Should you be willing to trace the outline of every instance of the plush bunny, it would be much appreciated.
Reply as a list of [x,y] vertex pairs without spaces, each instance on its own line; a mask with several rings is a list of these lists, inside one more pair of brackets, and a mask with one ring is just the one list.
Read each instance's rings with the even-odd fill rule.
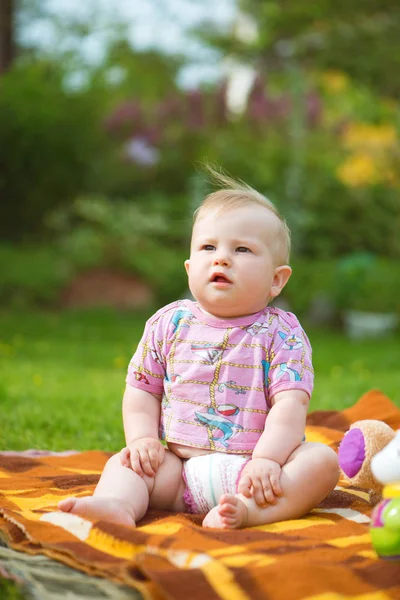
[[400,561],[400,428],[390,443],[383,448],[382,450],[372,457],[371,464],[371,470],[376,480],[383,484],[383,499],[374,509],[371,516],[370,532],[372,545],[379,557],[393,561]]
[[383,482],[378,480],[371,469],[371,464],[373,457],[377,454],[394,439],[395,435],[394,430],[382,421],[374,420],[362,420],[354,423],[346,433],[340,445],[338,453],[339,463],[342,472],[346,480],[353,484],[370,490],[370,500],[373,505],[377,504],[382,498]]

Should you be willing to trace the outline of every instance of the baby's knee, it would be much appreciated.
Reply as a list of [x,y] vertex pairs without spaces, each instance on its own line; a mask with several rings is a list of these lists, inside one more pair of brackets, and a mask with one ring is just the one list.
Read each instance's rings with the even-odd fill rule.
[[132,468],[129,461],[125,460],[120,451],[119,453],[112,455],[107,461],[104,468],[103,472],[107,471],[109,473],[123,470],[128,469],[133,472]]
[[146,482],[153,487],[150,492],[150,505],[157,508],[170,510],[183,511],[185,508],[183,497],[185,489],[185,484],[182,473],[182,460],[171,452],[167,450],[164,461],[160,466],[155,477]]
[[108,459],[106,463],[105,468],[110,469],[120,468],[122,465],[120,453],[118,453],[113,455]]
[[338,483],[340,473],[337,453],[330,447],[323,444],[319,444],[318,448],[314,449],[316,450],[313,455],[313,463],[316,474],[316,476],[324,481],[333,487]]

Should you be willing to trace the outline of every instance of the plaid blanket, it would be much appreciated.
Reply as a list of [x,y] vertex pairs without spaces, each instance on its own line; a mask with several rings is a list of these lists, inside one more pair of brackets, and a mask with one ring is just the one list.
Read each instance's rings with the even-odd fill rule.
[[[55,454],[28,451],[23,453],[0,452],[0,535],[11,548],[33,554],[42,553],[82,571],[131,586],[151,600],[183,600],[200,598],[210,600],[246,600],[250,599],[321,600],[349,599],[356,600],[383,600],[400,598],[400,564],[379,559],[372,549],[369,534],[369,518],[371,511],[368,491],[347,485],[343,480],[323,503],[302,519],[234,531],[209,530],[201,527],[202,516],[150,511],[136,529],[101,521],[93,523],[73,515],[57,512],[56,507],[59,500],[70,495],[86,495],[92,493],[108,454],[100,451]],[[351,423],[360,419],[381,419],[394,428],[400,427],[400,410],[379,391],[369,391],[351,408],[341,411],[317,411],[309,415],[306,434],[309,441],[320,441],[336,448]]]

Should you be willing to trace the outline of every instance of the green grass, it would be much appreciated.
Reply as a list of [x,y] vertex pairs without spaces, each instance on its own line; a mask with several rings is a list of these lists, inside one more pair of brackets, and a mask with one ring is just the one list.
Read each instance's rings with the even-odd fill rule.
[[[117,451],[124,444],[121,415],[121,401],[127,364],[141,335],[146,315],[105,311],[52,313],[2,311],[0,315],[0,413],[1,417],[0,448],[17,450],[36,448],[57,450],[72,449],[100,449]],[[316,377],[311,409],[339,409],[352,405],[363,393],[373,388],[379,388],[400,407],[400,337],[376,340],[350,341],[339,333],[307,330],[312,343]]]
[[57,450],[103,448],[107,450],[117,450],[123,443],[121,412],[121,402],[127,365],[142,331],[145,316],[103,311],[99,312],[33,313],[0,312],[0,396],[1,420],[0,447],[9,449],[42,448]]
[[[146,315],[107,311],[51,313],[0,311],[0,449],[17,450],[36,448],[57,450],[72,449],[100,449],[116,451],[124,444],[121,415],[121,401],[127,364],[142,333]],[[400,407],[400,337],[379,340],[349,341],[339,333],[308,330],[312,345],[316,380],[311,409],[340,409],[351,405],[364,393],[372,388],[379,388]],[[25,597],[23,590],[14,583],[0,579],[0,597],[9,600],[18,600]]]
[[25,589],[21,585],[14,582],[10,580],[0,579],[0,598],[3,600],[23,600],[27,597],[25,593]]
[[379,389],[391,399],[400,408],[400,339],[399,334],[392,337],[375,339],[350,340],[341,333],[318,331],[307,331],[313,348],[313,361],[315,372],[315,385],[310,410],[325,409],[331,410],[342,409],[350,406],[366,392],[372,389]]

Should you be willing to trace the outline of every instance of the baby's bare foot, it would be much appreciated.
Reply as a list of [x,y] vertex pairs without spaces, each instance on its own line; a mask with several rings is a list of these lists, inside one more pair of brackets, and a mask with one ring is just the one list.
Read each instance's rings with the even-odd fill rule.
[[58,508],[63,512],[69,512],[92,521],[99,520],[106,520],[129,526],[136,526],[133,513],[122,503],[112,498],[108,498],[89,496],[80,498],[71,497],[63,500],[58,503]]
[[226,494],[221,497],[217,506],[210,510],[204,519],[202,525],[205,527],[227,529],[233,529],[245,526],[245,522],[247,515],[247,508],[241,499],[231,494]]

